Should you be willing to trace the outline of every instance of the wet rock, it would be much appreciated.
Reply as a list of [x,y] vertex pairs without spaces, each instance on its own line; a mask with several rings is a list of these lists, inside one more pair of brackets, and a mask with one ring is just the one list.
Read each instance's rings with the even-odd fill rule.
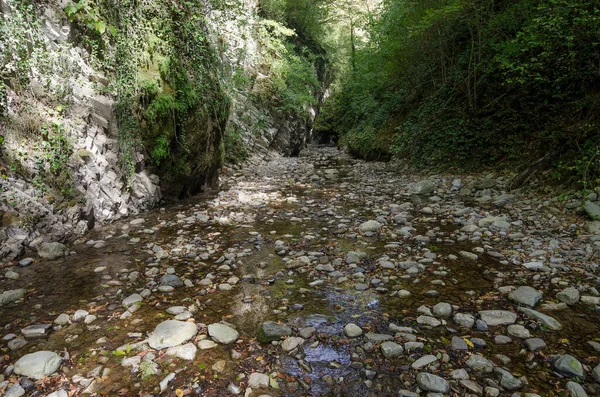
[[527,348],[531,351],[537,351],[542,350],[546,348],[546,344],[542,339],[538,338],[531,338],[524,341]]
[[316,328],[314,327],[307,327],[300,329],[299,332],[300,337],[304,338],[305,339],[310,339],[316,332]]
[[132,306],[137,303],[143,302],[143,297],[139,294],[135,293],[131,295],[124,299],[123,298],[122,305],[126,308],[128,308]]
[[286,339],[281,343],[282,350],[286,352],[289,352],[293,350],[300,345],[304,344],[304,339],[300,337],[290,337]]
[[355,324],[351,323],[350,323],[345,326],[343,331],[346,336],[350,338],[358,337],[358,336],[362,335],[363,332],[361,328]]
[[503,335],[496,335],[494,338],[494,340],[495,344],[499,345],[503,345],[508,344],[512,342],[512,340],[510,337]]
[[441,322],[437,319],[433,317],[423,315],[418,317],[417,318],[417,323],[420,325],[431,327],[436,327],[441,325]]
[[588,395],[583,387],[578,383],[572,382],[574,381],[570,381],[566,383],[566,388],[569,392],[569,396],[572,397],[588,397]]
[[592,371],[592,376],[594,380],[598,383],[600,383],[600,365],[599,363]]
[[562,325],[555,319],[549,316],[529,308],[519,307],[519,310],[529,317],[539,321],[544,325],[550,329],[555,331],[562,329]]
[[38,251],[38,255],[42,258],[46,259],[51,260],[57,259],[65,256],[68,252],[68,248],[63,244],[55,242],[51,243],[43,243],[39,245],[37,249]]
[[368,333],[364,335],[367,339],[367,340],[373,343],[380,343],[393,339],[393,336],[385,334],[369,333]]
[[394,358],[398,357],[403,354],[404,350],[402,346],[394,342],[390,341],[386,341],[381,344],[380,348],[383,355],[387,358]]
[[475,394],[480,396],[483,395],[483,387],[481,386],[476,382],[471,380],[463,379],[459,381],[459,384],[468,391]]
[[25,258],[21,260],[18,263],[20,267],[26,267],[30,266],[33,262],[33,258]]
[[475,322],[475,318],[471,314],[463,313],[456,313],[454,316],[454,322],[464,328],[468,328],[468,329],[472,328]]
[[15,374],[26,376],[33,379],[38,380],[46,376],[50,376],[58,370],[62,361],[59,355],[53,352],[45,351],[39,351],[34,353],[28,354],[22,357],[15,363],[14,370]]
[[600,206],[599,206],[595,203],[587,200],[583,206],[583,208],[589,217],[593,220],[600,220]]
[[450,390],[450,386],[448,382],[444,379],[436,375],[429,373],[422,372],[416,375],[418,376],[416,378],[418,386],[423,390],[441,393],[448,393]]
[[262,343],[268,343],[274,341],[280,340],[282,337],[291,336],[292,332],[291,328],[285,325],[278,324],[274,322],[269,321],[264,323],[259,327],[258,336],[258,340]]
[[216,323],[208,325],[208,332],[210,337],[217,342],[223,344],[227,344],[234,343],[239,337],[239,333],[232,328],[228,326],[223,324]]
[[477,354],[473,354],[467,361],[466,364],[475,371],[490,373],[494,370],[494,364],[483,356]]
[[4,397],[20,397],[24,395],[25,395],[26,391],[25,390],[22,386],[18,384],[15,384],[11,386],[5,391]]
[[168,274],[163,276],[160,280],[160,285],[163,286],[169,286],[175,288],[181,287],[185,284],[184,283],[179,277],[173,274]]
[[452,307],[449,303],[441,302],[433,306],[433,313],[436,317],[449,318],[452,312]]
[[509,294],[509,299],[510,299],[519,304],[531,307],[534,307],[539,301],[542,298],[543,294],[537,290],[531,287],[527,286],[521,286]]
[[577,377],[581,379],[585,379],[586,375],[582,365],[576,358],[572,356],[567,354],[562,356],[557,360],[555,361],[554,366],[555,370],[565,376],[570,377]]
[[51,324],[34,324],[36,325],[31,325],[22,329],[21,332],[26,338],[41,338],[45,337],[52,327]]
[[468,346],[466,342],[463,338],[461,338],[454,336],[453,338],[452,336],[451,346],[452,350],[457,351],[463,350],[464,351],[468,350]]
[[556,298],[560,301],[565,303],[568,305],[572,305],[576,304],[579,300],[580,299],[580,295],[579,291],[575,288],[573,287],[569,287],[560,292],[556,294]]
[[517,314],[509,311],[497,310],[485,310],[479,312],[481,319],[489,326],[507,325],[514,324],[517,318]]
[[463,256],[463,258],[474,262],[478,260],[478,255],[471,252],[465,251],[460,251],[459,253],[462,258]]
[[505,389],[511,391],[521,389],[523,385],[522,381],[516,378],[508,371],[501,368],[497,367],[493,369],[499,380],[501,385]]
[[507,330],[509,334],[510,335],[519,338],[523,339],[527,339],[531,337],[531,335],[528,329],[527,329],[523,326],[518,324],[515,324],[508,326]]
[[182,344],[190,340],[197,334],[198,330],[195,324],[193,323],[174,320],[168,320],[159,324],[152,333],[148,339],[148,345],[154,349],[160,350],[161,349],[177,346]]
[[438,359],[436,356],[432,355],[426,355],[422,357],[421,357],[415,361],[411,364],[411,367],[416,370],[423,368],[437,361]]
[[8,348],[12,351],[18,350],[19,349],[28,344],[28,343],[25,339],[21,338],[16,338],[11,340],[10,340],[7,345]]

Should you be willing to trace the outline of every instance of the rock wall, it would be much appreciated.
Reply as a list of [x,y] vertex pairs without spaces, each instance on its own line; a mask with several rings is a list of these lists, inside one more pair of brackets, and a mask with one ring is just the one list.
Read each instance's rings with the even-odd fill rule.
[[[231,107],[227,127],[227,132],[240,131],[244,146],[248,148],[251,155],[261,157],[273,152],[286,156],[295,156],[312,141],[312,125],[319,112],[327,88],[333,79],[333,73],[327,64],[315,65],[321,88],[316,94],[316,104],[307,108],[302,112],[282,112],[273,108],[270,103],[256,98],[255,94],[260,91],[262,83],[270,81],[269,65],[265,65],[260,34],[256,31],[262,18],[259,14],[259,0],[238,0],[230,3],[224,8],[207,6],[207,25],[210,38],[218,52],[222,64],[221,72],[227,82],[228,94],[231,99]],[[239,88],[235,86],[236,73],[243,73],[251,78],[249,86]]]
[[[35,250],[43,241],[67,241],[98,225],[136,214],[156,206],[164,196],[179,197],[198,192],[205,185],[215,185],[222,160],[221,140],[225,129],[238,132],[249,155],[259,157],[275,152],[285,155],[296,155],[310,140],[311,123],[317,115],[319,104],[305,110],[304,114],[276,111],[252,93],[261,82],[270,77],[260,72],[264,68],[260,41],[256,34],[258,2],[254,0],[238,0],[233,6],[205,0],[204,7],[208,44],[218,55],[219,65],[208,73],[217,81],[215,90],[225,90],[230,103],[224,117],[205,117],[186,128],[189,138],[184,176],[169,177],[164,164],[160,167],[150,163],[149,148],[134,145],[129,168],[124,167],[123,134],[116,108],[119,99],[111,88],[115,76],[104,72],[85,43],[85,34],[64,13],[68,1],[52,1],[35,5],[29,15],[22,5],[31,3],[23,0],[0,0],[0,15],[3,25],[16,34],[2,43],[9,51],[3,52],[0,92],[0,257],[17,258],[28,248]],[[235,88],[235,80],[239,70],[254,77],[252,85]],[[22,50],[27,54],[27,62],[17,63],[10,55]],[[327,74],[321,73],[323,87],[327,86]],[[106,53],[114,56],[114,49],[107,45]],[[179,155],[174,151],[171,156],[173,164]]]

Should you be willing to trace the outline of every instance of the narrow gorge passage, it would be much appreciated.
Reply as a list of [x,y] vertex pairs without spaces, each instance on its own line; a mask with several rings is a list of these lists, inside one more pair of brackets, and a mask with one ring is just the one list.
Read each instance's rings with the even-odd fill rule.
[[10,263],[3,284],[1,319],[6,354],[2,359],[6,396],[34,395],[167,396],[338,396],[499,395],[550,396],[556,390],[580,387],[573,379],[596,391],[598,343],[598,291],[590,285],[598,276],[597,265],[591,265],[594,241],[579,230],[581,219],[564,215],[543,198],[504,193],[503,179],[442,175],[423,180],[417,176],[401,174],[393,163],[368,163],[351,159],[335,148],[314,146],[304,150],[298,158],[279,158],[223,175],[219,194],[194,198],[173,207],[157,209],[133,219],[98,228],[70,246],[68,257],[51,260],[29,258]]

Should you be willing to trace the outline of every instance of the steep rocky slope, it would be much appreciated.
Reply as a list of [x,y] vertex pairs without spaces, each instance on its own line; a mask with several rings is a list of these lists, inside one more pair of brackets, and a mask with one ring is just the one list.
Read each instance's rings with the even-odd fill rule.
[[0,5],[0,54],[2,66],[0,70],[0,216],[0,256],[18,257],[26,246],[34,249],[42,242],[52,240],[64,241],[82,233],[99,223],[110,222],[154,207],[162,200],[195,194],[205,187],[215,187],[224,157],[234,162],[273,151],[286,155],[296,155],[310,138],[310,125],[318,111],[319,102],[328,79],[327,65],[313,66],[321,87],[312,91],[316,99],[311,105],[293,109],[281,109],[272,81],[277,77],[276,63],[286,49],[275,32],[283,27],[272,28],[259,16],[258,1],[128,2],[47,1],[39,3],[21,0],[1,0]]

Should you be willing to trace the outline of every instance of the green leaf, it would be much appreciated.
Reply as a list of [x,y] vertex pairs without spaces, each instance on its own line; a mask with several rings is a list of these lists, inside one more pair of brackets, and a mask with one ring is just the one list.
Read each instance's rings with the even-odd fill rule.
[[107,26],[106,22],[105,22],[101,20],[95,23],[95,30],[99,32],[100,34],[104,34],[106,30]]

